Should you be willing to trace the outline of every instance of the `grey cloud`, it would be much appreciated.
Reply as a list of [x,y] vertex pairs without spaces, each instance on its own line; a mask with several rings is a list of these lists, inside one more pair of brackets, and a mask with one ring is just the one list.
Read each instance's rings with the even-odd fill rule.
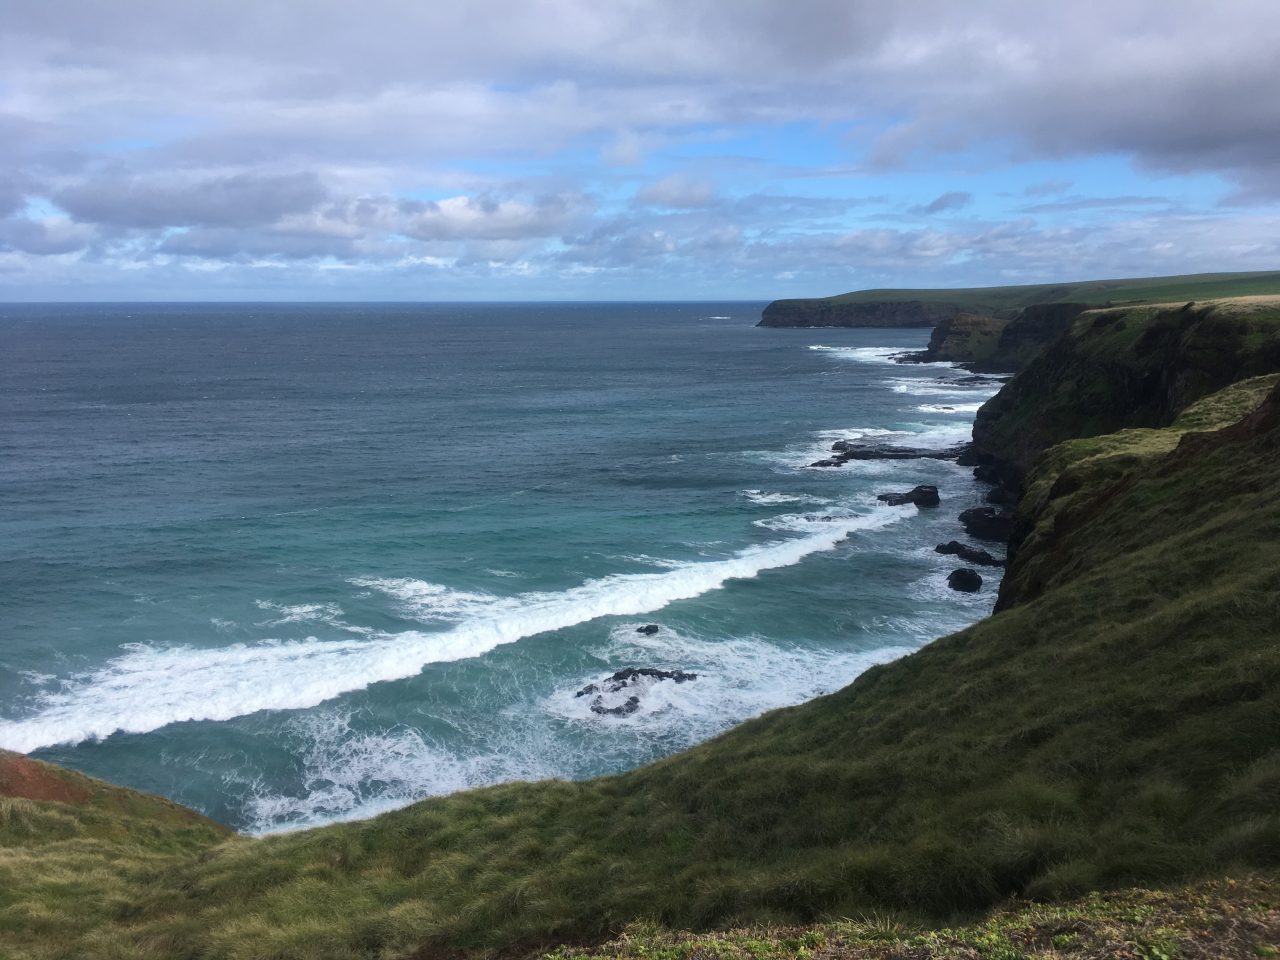
[[13,218],[0,221],[0,250],[7,249],[43,256],[77,252],[88,246],[93,237],[93,231],[81,225],[72,223],[63,218],[32,219],[28,218]]
[[243,227],[270,223],[287,214],[310,210],[326,198],[326,191],[315,173],[275,174],[240,173],[228,176],[188,179],[170,175],[146,176],[100,176],[52,191],[51,199],[77,220],[130,228],[153,228],[194,226]]
[[410,201],[399,204],[403,219],[396,229],[403,235],[421,240],[503,240],[550,236],[568,227],[589,212],[591,205],[588,198],[580,194],[557,194],[526,201],[511,199],[460,196],[439,201]]
[[167,235],[155,248],[158,253],[186,257],[232,261],[240,261],[274,257],[289,259],[307,259],[332,257],[338,259],[350,259],[358,254],[353,239],[322,234],[283,233],[259,230],[239,230],[217,227],[192,229]]
[[1108,210],[1148,206],[1161,206],[1170,204],[1169,198],[1156,196],[1130,196],[1107,197],[1071,197],[1060,200],[1028,205],[1021,208],[1022,213],[1045,213],[1078,211],[1091,209]]
[[1050,180],[1027,186],[1023,191],[1023,195],[1029,197],[1041,197],[1064,193],[1074,185],[1071,180]]
[[921,212],[930,215],[948,211],[961,209],[969,205],[972,201],[972,194],[961,191],[950,191],[942,194],[926,205],[917,209]]
[[1123,151],[1161,169],[1225,171],[1252,192],[1280,186],[1273,159],[1280,150],[1280,99],[1265,95],[1280,86],[1275,47],[1280,34],[1280,7],[1265,0],[1228,0],[1210,6],[1194,0],[1117,0],[1083,18],[1071,7],[997,0],[975,7],[927,0],[907,6],[818,0],[787,4],[757,0],[726,9],[714,0],[611,5],[579,0],[484,0],[462,5],[284,0],[268,4],[239,0],[208,6],[129,0],[107,5],[72,0],[57,4],[10,4],[0,45],[0,78],[29,89],[39,121],[59,130],[94,129],[101,107],[130,103],[130,120],[149,132],[167,117],[200,120],[166,138],[175,154],[261,164],[282,155],[333,156],[338,161],[561,145],[583,135],[627,132],[608,152],[623,163],[638,159],[638,143],[698,123],[846,121],[890,114],[908,119],[878,142],[879,158],[903,163],[915,154],[1001,140],[1036,156],[1070,156]]
[[647,184],[636,193],[636,201],[641,204],[674,209],[692,209],[712,206],[717,200],[715,184],[709,180],[678,174],[674,174]]

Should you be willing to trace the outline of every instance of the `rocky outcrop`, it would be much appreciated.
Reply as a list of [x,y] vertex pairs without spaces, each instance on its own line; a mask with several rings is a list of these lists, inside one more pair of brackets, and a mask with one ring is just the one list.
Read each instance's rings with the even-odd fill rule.
[[935,552],[944,555],[954,555],[967,562],[985,566],[1004,566],[1005,561],[994,556],[986,550],[968,545],[953,540],[944,544],[940,544],[935,547]]
[[968,568],[959,568],[948,574],[947,585],[953,590],[964,592],[976,592],[980,590],[983,582],[982,578],[975,570]]
[[960,513],[959,518],[969,536],[977,539],[1003,542],[1009,540],[1013,518],[991,506],[970,508]]
[[931,459],[946,460],[959,460],[970,450],[970,444],[962,444],[954,447],[933,449],[899,447],[848,440],[835,441],[832,447],[833,456],[810,463],[810,467],[822,468],[839,467],[850,461]]
[[911,490],[903,493],[885,493],[877,495],[877,500],[892,506],[904,505],[909,503],[921,507],[936,507],[941,503],[937,487],[930,485],[918,485]]
[[[591,696],[590,709],[592,713],[603,716],[628,716],[641,708],[641,693],[657,682],[670,680],[678,685],[698,679],[698,674],[678,670],[670,671],[653,668],[638,668],[630,667],[616,672],[601,682],[588,684],[575,693],[575,698]],[[612,695],[634,690],[621,698]]]
[[823,327],[932,327],[957,313],[959,309],[955,304],[915,300],[895,301],[891,300],[846,302],[834,299],[794,299],[774,301],[765,308],[758,326],[794,328]]

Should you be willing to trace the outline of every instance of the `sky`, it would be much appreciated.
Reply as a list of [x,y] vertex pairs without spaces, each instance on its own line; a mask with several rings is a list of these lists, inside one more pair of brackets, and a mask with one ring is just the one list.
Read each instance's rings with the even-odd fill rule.
[[1280,267],[1280,4],[1272,0],[1079,0],[1075,3],[846,0],[221,0],[215,3],[138,0],[0,0],[0,300],[483,300],[768,299],[889,286],[966,286]]

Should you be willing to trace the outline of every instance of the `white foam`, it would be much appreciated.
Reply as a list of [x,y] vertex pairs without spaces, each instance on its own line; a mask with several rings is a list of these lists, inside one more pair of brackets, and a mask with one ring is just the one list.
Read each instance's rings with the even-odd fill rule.
[[[301,739],[302,782],[287,793],[251,784],[245,809],[249,831],[258,834],[368,817],[432,796],[503,782],[552,778],[575,779],[613,769],[625,769],[705,740],[767,710],[795,704],[844,687],[867,668],[912,652],[935,635],[927,622],[901,620],[886,630],[886,646],[858,651],[782,645],[758,637],[706,638],[663,627],[656,635],[638,635],[634,621],[614,626],[607,642],[592,652],[606,667],[483,717],[468,709],[449,720],[464,727],[469,748],[447,750],[414,728],[402,726],[370,733],[354,730],[350,714],[337,709],[300,714],[286,724],[286,736]],[[628,664],[696,672],[698,679],[684,682],[642,680],[625,692],[641,696],[640,708],[626,717],[601,716],[591,711],[592,696],[577,697],[575,692]],[[570,723],[579,735],[567,741],[560,726]]]
[[456,755],[429,741],[417,730],[406,726],[367,734],[353,730],[350,714],[335,709],[299,715],[287,724],[284,735],[302,740],[299,758],[303,772],[299,793],[283,793],[269,790],[260,783],[250,784],[250,796],[245,805],[248,832],[256,834],[302,829],[327,823],[370,817],[422,799],[495,783],[555,775],[537,764],[529,752],[484,753],[468,757]]
[[[648,613],[721,587],[730,579],[753,578],[762,571],[789,566],[814,553],[829,550],[854,531],[879,529],[906,515],[904,508],[880,507],[860,516],[837,519],[806,536],[747,548],[728,558],[684,564],[664,572],[614,575],[554,593],[532,592],[485,605],[448,631],[434,632],[371,633],[363,637],[334,640],[270,640],[208,649],[130,644],[122,656],[89,674],[68,678],[59,690],[39,695],[37,713],[20,719],[0,719],[0,746],[23,752],[57,744],[72,744],[121,732],[143,733],[180,721],[223,721],[262,710],[306,709],[371,684],[412,677],[427,664],[472,658],[519,639],[602,617]],[[442,597],[439,585],[407,579],[371,579],[358,582],[398,597],[410,608],[422,597]]]
[[843,515],[829,514],[785,514],[752,522],[755,526],[777,532],[788,532],[806,534],[812,534],[815,530],[847,522],[850,516],[846,511]]
[[[351,633],[366,634],[370,632],[368,628],[353,625],[342,620],[343,610],[335,603],[317,603],[284,605],[258,599],[254,604],[260,609],[278,613],[278,617],[256,624],[262,627],[271,627],[294,623],[323,623]],[[220,631],[226,629],[221,621],[212,621]]]
[[1001,384],[977,384],[971,385],[948,383],[944,380],[927,378],[896,378],[885,382],[895,393],[922,397],[989,398],[999,392]]
[[889,446],[910,448],[915,447],[930,449],[951,447],[968,442],[972,434],[972,426],[968,421],[961,423],[908,423],[902,425],[902,429],[883,441]]
[[444,585],[411,578],[356,578],[349,581],[352,585],[377,591],[397,601],[402,613],[424,622],[457,621],[480,614],[503,602],[503,598],[491,594],[458,590]]
[[590,710],[594,697],[574,695],[588,683],[599,683],[613,668],[563,686],[542,702],[547,713],[588,727],[608,737],[643,735],[648,743],[657,738],[676,744],[675,750],[691,746],[764,711],[801,702],[840,689],[872,665],[896,659],[926,643],[933,636],[924,624],[917,624],[918,633],[909,638],[903,633],[892,644],[860,651],[781,645],[759,637],[703,638],[664,628],[654,635],[638,634],[633,623],[613,629],[609,643],[596,654],[608,664],[648,666],[697,673],[697,679],[678,684],[671,680],[641,680],[613,697],[640,696],[639,709],[627,716],[602,716]]
[[937,414],[950,414],[955,415],[976,413],[981,407],[983,403],[956,403],[952,404],[919,404],[915,409],[919,412]]
[[258,600],[254,603],[259,609],[273,611],[281,615],[277,618],[267,621],[258,625],[275,625],[298,622],[317,622],[332,623],[342,616],[343,610],[335,603],[320,603],[289,605],[278,604],[268,601]]
[[833,354],[841,359],[859,362],[889,364],[896,364],[896,358],[910,351],[900,347],[845,347],[820,345],[809,345],[809,350]]
[[821,497],[802,494],[769,493],[756,489],[742,490],[739,494],[754,504],[765,506],[788,504],[822,504],[831,503],[829,499]]

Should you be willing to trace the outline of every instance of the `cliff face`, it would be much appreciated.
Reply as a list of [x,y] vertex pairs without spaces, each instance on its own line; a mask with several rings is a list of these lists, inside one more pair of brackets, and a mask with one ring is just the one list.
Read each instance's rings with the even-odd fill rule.
[[1087,311],[1068,321],[1067,333],[1049,346],[977,413],[973,436],[979,456],[996,465],[1014,487],[1020,485],[1037,457],[1051,446],[1067,439],[1105,434],[1128,427],[1168,426],[1179,412],[1195,401],[1242,378],[1280,371],[1280,298],[1267,297],[1217,301],[1204,304],[1160,305]]
[[769,327],[931,327],[957,313],[959,309],[955,304],[919,301],[841,302],[830,300],[792,299],[774,301],[765,308],[758,326]]
[[916,359],[925,362],[948,361],[975,365],[980,361],[989,361],[993,356],[1008,321],[983,314],[965,311],[941,320],[934,328],[928,346]]
[[1014,372],[1026,367],[1037,355],[1066,332],[1074,318],[1087,308],[1082,304],[1052,303],[1025,307],[1011,318],[965,310],[938,322],[926,349],[912,358],[919,362],[946,361],[960,363],[977,372]]
[[1075,318],[1087,308],[1084,304],[1070,303],[1053,303],[1031,306],[1023,309],[1002,327],[994,350],[987,357],[975,357],[974,369],[988,371],[1017,371],[1025,367],[1041,352],[1065,333]]

